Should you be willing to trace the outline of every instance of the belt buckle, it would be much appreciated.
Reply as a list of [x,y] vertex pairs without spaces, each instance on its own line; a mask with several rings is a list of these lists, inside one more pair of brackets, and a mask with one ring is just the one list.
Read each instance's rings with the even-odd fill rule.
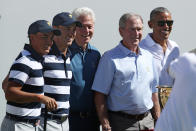
[[83,119],[88,117],[89,116],[89,112],[80,112],[80,117],[83,118]]
[[62,123],[67,119],[67,115],[64,115],[63,117],[62,115],[60,120]]
[[141,115],[139,114],[140,115],[135,115],[135,119],[138,120],[142,120],[142,113]]
[[135,116],[135,117],[137,120],[141,120],[148,115],[148,112],[143,113],[145,114],[140,114]]

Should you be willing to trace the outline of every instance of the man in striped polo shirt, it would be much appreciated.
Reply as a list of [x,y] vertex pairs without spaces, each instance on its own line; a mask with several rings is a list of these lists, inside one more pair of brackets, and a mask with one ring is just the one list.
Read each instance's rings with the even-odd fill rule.
[[52,28],[48,21],[42,20],[38,20],[30,25],[29,30],[28,28],[28,33],[30,44],[25,44],[24,49],[16,59],[12,66],[10,70],[9,75],[8,85],[5,90],[5,95],[7,100],[6,115],[2,123],[1,127],[1,131],[36,131],[38,126],[38,120],[41,113],[41,103],[45,104],[49,110],[53,110],[57,108],[57,104],[54,99],[43,95],[43,88],[44,82],[42,70],[43,68],[41,63],[43,60],[42,56],[48,53],[52,45],[52,40],[54,35],[60,35],[60,31]]
[[76,21],[75,19],[70,13],[66,12],[64,12],[57,14],[53,19],[53,28],[57,29],[61,31],[61,35],[59,36],[55,36],[53,40],[54,40],[54,43],[48,55],[44,56],[44,61],[43,65],[44,69],[44,78],[45,82],[44,89],[44,93],[45,95],[53,98],[57,101],[57,106],[58,104],[57,110],[52,111],[45,115],[45,111],[42,112],[41,124],[41,128],[43,128],[44,124],[44,116],[47,117],[47,131],[69,131],[68,115],[69,109],[70,84],[70,81],[72,77],[72,73],[70,65],[70,53],[68,49],[68,46],[70,46],[75,37],[76,33],[76,26],[81,26],[80,22]]

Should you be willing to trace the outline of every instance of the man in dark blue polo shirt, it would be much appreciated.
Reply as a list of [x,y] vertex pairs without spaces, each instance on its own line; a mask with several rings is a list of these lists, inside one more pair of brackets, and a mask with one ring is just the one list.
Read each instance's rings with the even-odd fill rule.
[[70,48],[71,52],[71,64],[73,76],[72,78],[70,92],[70,108],[69,117],[70,131],[99,131],[99,124],[95,109],[94,103],[93,100],[93,93],[91,89],[94,77],[100,57],[100,53],[99,52],[96,48],[89,44],[94,32],[94,25],[95,17],[94,13],[91,9],[84,7],[86,8],[78,8],[74,10],[72,14],[76,19],[82,23],[82,28],[80,28],[76,27],[76,37]]

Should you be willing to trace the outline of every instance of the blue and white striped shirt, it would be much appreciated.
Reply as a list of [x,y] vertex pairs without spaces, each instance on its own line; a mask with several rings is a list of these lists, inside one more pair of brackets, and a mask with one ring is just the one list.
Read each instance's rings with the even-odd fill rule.
[[70,57],[69,59],[70,54],[69,49],[65,57],[60,51],[59,51],[56,45],[57,44],[53,44],[52,48],[49,54],[44,56],[45,59],[44,60],[43,66],[44,70],[44,78],[45,82],[44,89],[44,93],[45,95],[53,98],[57,101],[57,106],[58,104],[57,110],[48,113],[50,113],[63,115],[64,114],[68,114],[70,105],[69,107],[70,86],[70,82],[72,77],[72,73],[70,65]]
[[[20,84],[22,87],[22,91],[39,94],[43,94],[43,88],[44,82],[42,70],[43,68],[41,62],[43,61],[43,57],[36,53],[36,52],[30,45],[26,44],[24,47],[24,49],[19,55],[16,59],[12,66],[10,70],[9,77],[9,81],[15,82]],[[7,102],[6,113],[12,115],[13,115],[17,118],[30,119],[38,119],[41,113],[41,103],[37,102],[25,103],[18,103],[9,101]]]

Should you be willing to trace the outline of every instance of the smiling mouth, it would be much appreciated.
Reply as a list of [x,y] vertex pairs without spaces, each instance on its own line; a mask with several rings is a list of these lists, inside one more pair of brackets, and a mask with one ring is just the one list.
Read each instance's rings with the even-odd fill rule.
[[89,37],[89,34],[85,35],[80,35],[83,37]]
[[50,46],[46,46],[45,45],[44,50],[46,50],[50,49]]
[[165,33],[170,33],[170,32],[169,28],[168,30],[163,30],[160,32]]

